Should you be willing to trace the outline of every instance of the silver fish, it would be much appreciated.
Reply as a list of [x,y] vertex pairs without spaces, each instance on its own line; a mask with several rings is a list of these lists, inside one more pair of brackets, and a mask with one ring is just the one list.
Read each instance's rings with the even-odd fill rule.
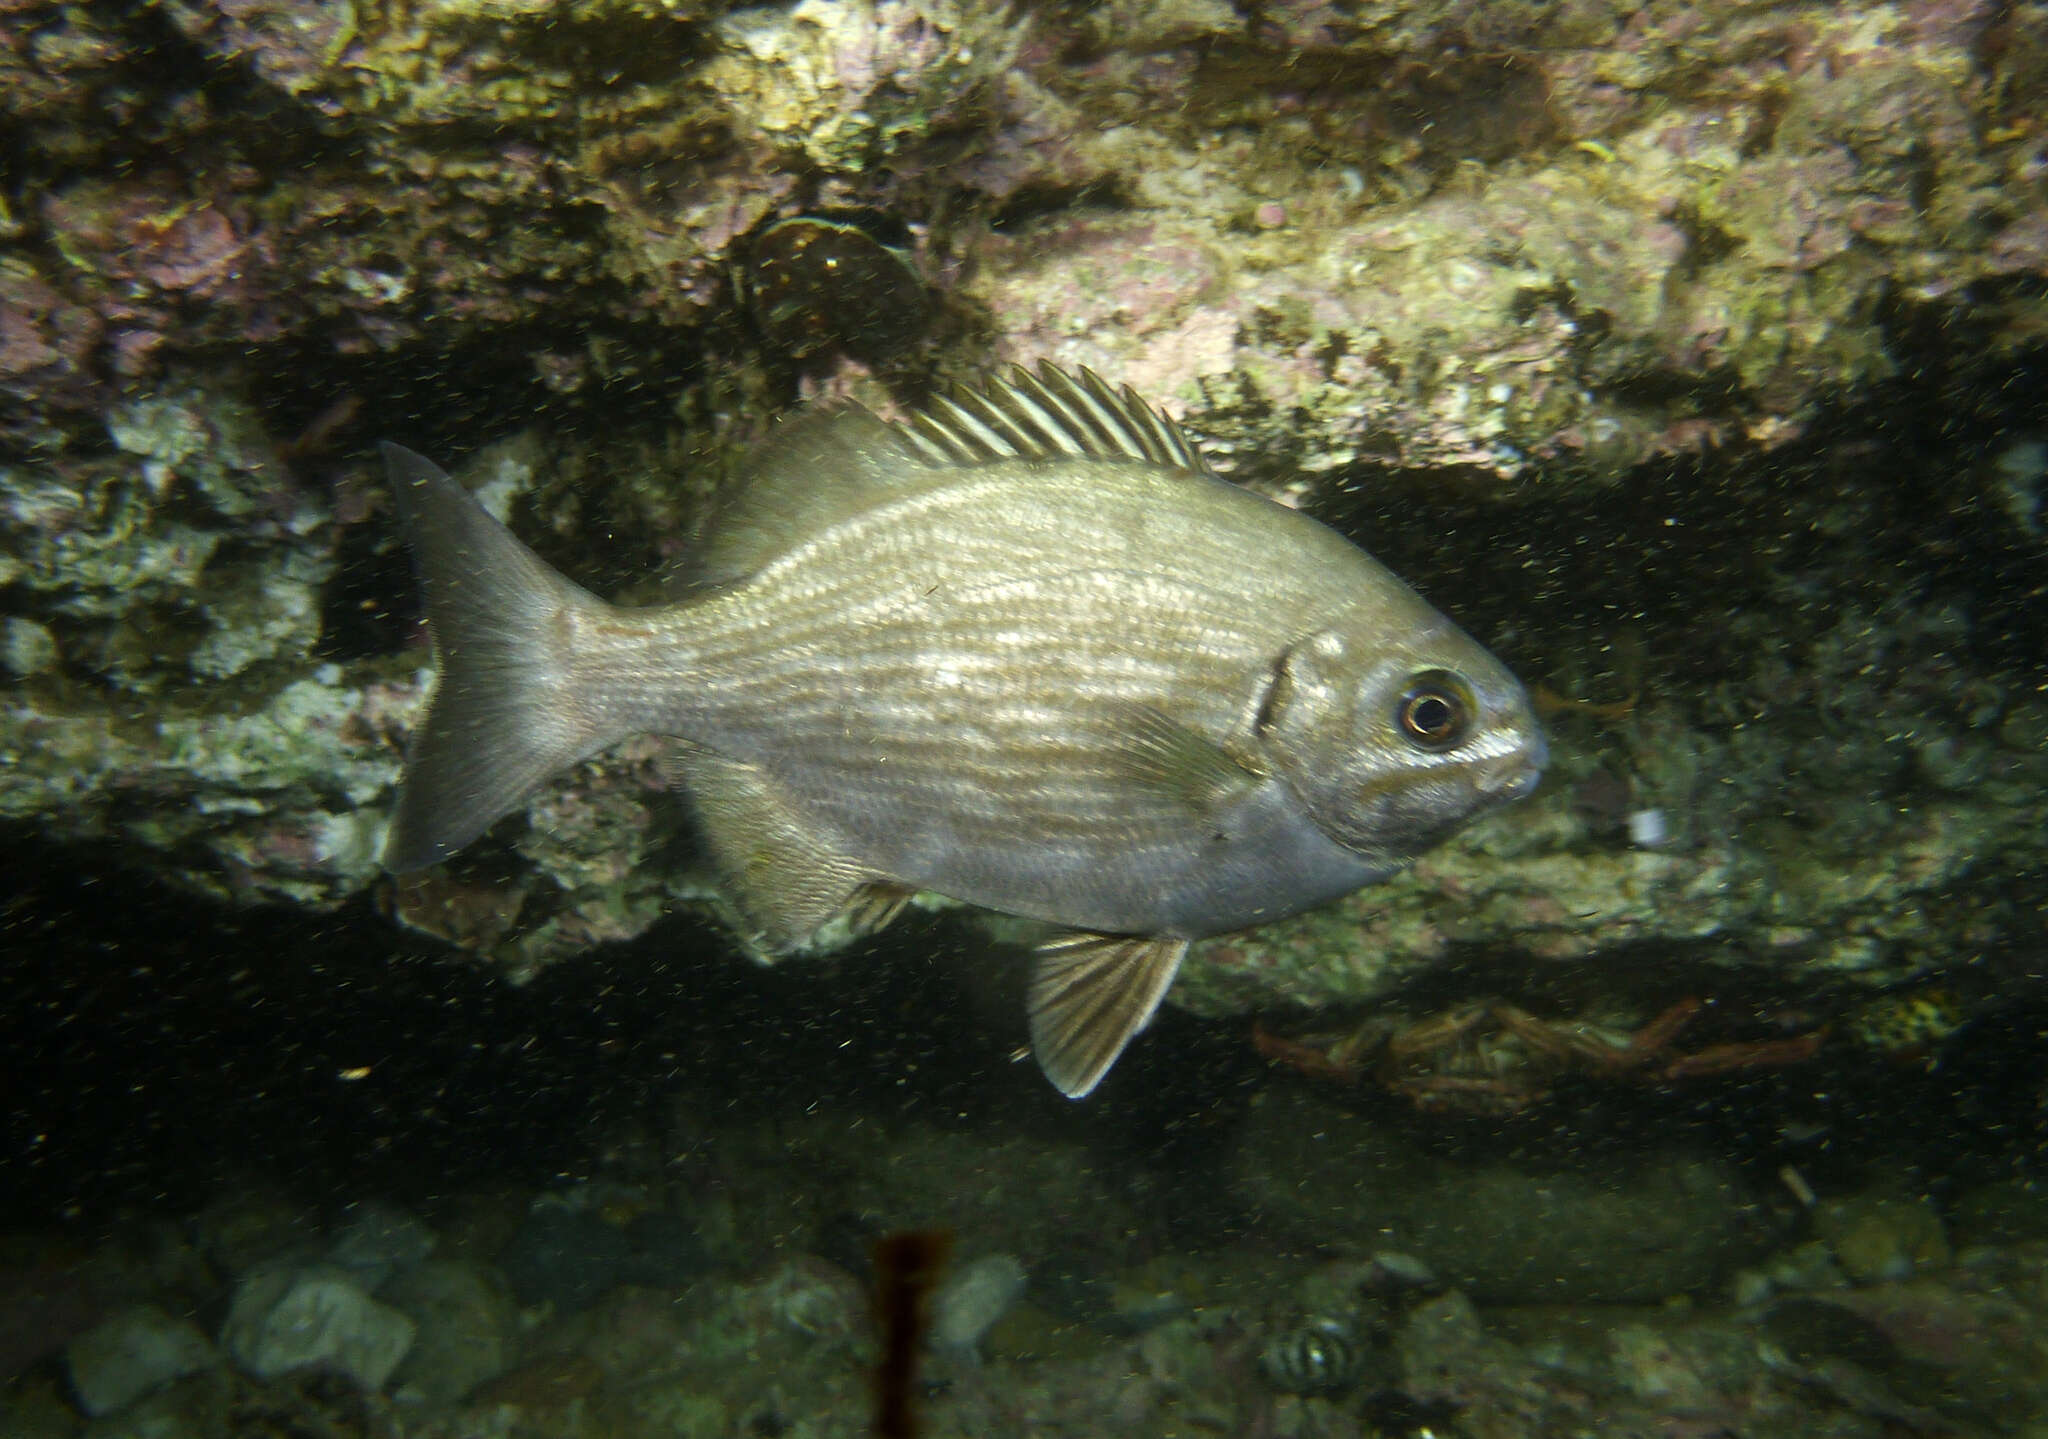
[[1028,995],[1034,1050],[1049,1079],[1071,1097],[1088,1093],[1154,1012],[1192,940],[1298,913],[1393,873],[1470,819],[1533,789],[1547,753],[1522,687],[1498,661],[1363,551],[1317,521],[1218,478],[1171,420],[1125,389],[1044,366],[940,401],[900,426],[850,407],[789,421],[711,528],[702,562],[707,586],[676,604],[627,610],[604,603],[550,569],[439,469],[400,446],[383,446],[440,658],[437,689],[412,747],[385,860],[397,872],[433,864],[462,848],[556,773],[633,733],[672,735],[723,887],[764,957],[795,952],[830,921],[877,929],[920,889],[1064,928],[1040,950]]

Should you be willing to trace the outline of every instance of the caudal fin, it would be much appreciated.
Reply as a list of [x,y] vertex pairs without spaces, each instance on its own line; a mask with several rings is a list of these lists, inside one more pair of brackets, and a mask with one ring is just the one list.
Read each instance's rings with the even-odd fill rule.
[[416,453],[387,442],[380,446],[424,595],[440,671],[428,711],[411,739],[403,788],[385,848],[385,865],[397,873],[422,868],[449,857],[523,802],[546,779],[618,737],[597,731],[575,689],[572,648],[577,616],[607,607],[544,563],[439,468]]

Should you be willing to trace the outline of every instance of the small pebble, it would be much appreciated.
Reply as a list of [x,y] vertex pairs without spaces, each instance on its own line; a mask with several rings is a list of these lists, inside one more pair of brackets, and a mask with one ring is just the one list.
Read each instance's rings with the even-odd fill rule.
[[1639,848],[1650,849],[1659,848],[1669,842],[1670,836],[1667,818],[1664,811],[1658,808],[1646,808],[1633,811],[1627,816],[1627,828],[1630,842]]
[[1386,1288],[1434,1289],[1440,1285],[1435,1273],[1426,1262],[1412,1255],[1399,1252],[1382,1250],[1372,1253],[1370,1261],[1376,1275]]
[[1930,1203],[1914,1196],[1859,1195],[1824,1202],[1814,1212],[1815,1229],[1850,1280],[1860,1284],[1903,1280],[1918,1273],[1947,1267],[1952,1256],[1941,1218]]
[[1733,1276],[1728,1287],[1728,1298],[1736,1308],[1749,1309],[1760,1307],[1775,1295],[1777,1287],[1769,1275],[1758,1269],[1741,1269]]
[[1026,1270],[1017,1259],[1005,1253],[981,1257],[955,1269],[938,1288],[932,1299],[930,1341],[934,1352],[978,1363],[980,1341],[1022,1296],[1026,1285]]
[[58,660],[58,645],[51,631],[37,622],[16,615],[0,622],[0,666],[16,676],[28,676],[54,668]]
[[415,1322],[398,1310],[370,1298],[347,1271],[324,1265],[283,1266],[254,1273],[238,1287],[220,1337],[222,1346],[246,1372],[263,1381],[301,1370],[325,1370],[344,1376],[365,1391],[379,1391],[411,1347],[415,1333]]
[[139,1304],[118,1312],[71,1341],[64,1354],[78,1407],[94,1418],[123,1409],[139,1398],[185,1376],[213,1366],[219,1361],[212,1345],[188,1320],[175,1319],[155,1304]]

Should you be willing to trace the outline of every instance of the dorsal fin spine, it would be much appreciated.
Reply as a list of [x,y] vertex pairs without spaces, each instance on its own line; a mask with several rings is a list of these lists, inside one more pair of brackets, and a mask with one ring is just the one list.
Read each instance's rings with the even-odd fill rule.
[[956,412],[965,412],[987,429],[992,446],[1005,458],[1029,455],[1043,448],[1023,428],[1012,408],[996,405],[988,395],[980,391],[964,390],[951,398]]
[[[1057,409],[1068,431],[1085,442],[1092,439],[1097,445],[1113,449],[1117,447],[1113,428],[1098,406],[1085,391],[1076,385],[1071,377],[1048,362],[1041,362],[1037,380],[1046,400]],[[1020,366],[1013,370],[1014,380],[1021,384],[1030,384],[1035,378]]]
[[919,414],[908,424],[897,426],[897,432],[911,452],[918,458],[939,466],[948,466],[960,463],[962,458],[940,439],[926,432],[926,416]]
[[[1013,380],[999,412],[1021,452],[1050,452],[1072,456],[1087,454],[1060,412],[1047,413],[1047,396],[1034,385],[1019,385]],[[998,408],[983,401],[991,409]]]
[[1112,425],[1116,443],[1134,458],[1150,460],[1156,458],[1148,450],[1140,427],[1140,417],[1146,413],[1146,407],[1141,400],[1134,408],[1093,371],[1084,368],[1081,377],[1082,388],[1105,421]]
[[976,464],[1008,459],[1099,459],[1143,462],[1205,474],[1214,474],[1170,418],[1146,403],[1129,385],[1117,391],[1093,371],[1082,367],[1078,378],[1043,361],[1035,374],[1018,367],[979,390],[962,390],[940,398],[897,428],[909,449],[919,457],[954,464]]
[[932,419],[948,422],[959,431],[963,449],[971,458],[988,460],[1014,457],[1019,453],[979,415],[955,398],[948,396],[940,399],[934,409],[943,411],[943,417],[934,412]]

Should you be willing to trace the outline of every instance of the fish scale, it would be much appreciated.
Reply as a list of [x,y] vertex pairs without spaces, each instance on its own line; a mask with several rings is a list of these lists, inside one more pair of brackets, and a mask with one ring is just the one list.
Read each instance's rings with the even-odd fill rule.
[[[1062,611],[1043,605],[1044,588],[1036,594],[1002,594],[979,615],[954,606],[943,619],[946,647],[934,648],[928,627],[915,624],[883,629],[878,616],[863,631],[859,656],[849,659],[823,645],[783,643],[773,655],[726,661],[727,671],[684,644],[657,671],[686,675],[708,670],[717,677],[661,698],[643,689],[635,725],[660,731],[716,729],[735,752],[750,758],[768,750],[852,743],[873,758],[916,743],[950,746],[961,763],[971,765],[978,749],[1055,741],[1059,732],[1047,720],[1072,722],[1032,695],[1089,696],[1103,703],[1174,704],[1206,719],[1228,720],[1281,640],[1269,629],[1227,631],[1219,618],[1199,627],[1184,622],[1185,640],[1162,628],[1154,633],[1174,646],[1173,662],[1129,656],[1118,642],[1032,633],[1007,644],[1019,609],[1037,599],[1056,627],[1072,634],[1093,612],[1088,605]],[[962,705],[962,696],[933,682],[935,672],[982,675],[986,693],[1013,703]],[[888,706],[892,721],[848,739],[840,722],[849,705],[861,706],[872,720]],[[628,675],[606,674],[592,659],[590,680],[616,693],[628,683]],[[1016,704],[1018,674],[1030,674],[1035,686],[1022,704]]]
[[386,861],[403,870],[444,858],[523,802],[548,776],[634,732],[684,740],[679,766],[744,940],[762,957],[801,950],[836,922],[880,924],[917,888],[1051,923],[1067,932],[1042,949],[1030,988],[1034,1047],[1049,1077],[1072,1096],[1089,1092],[1157,1005],[1190,941],[1300,911],[1391,873],[1470,818],[1528,792],[1547,753],[1521,687],[1500,663],[1354,544],[1310,518],[1220,480],[1166,417],[1094,376],[1041,367],[941,401],[898,428],[854,407],[789,423],[708,529],[701,589],[676,604],[628,611],[605,604],[552,572],[448,478],[409,451],[386,449],[442,663],[431,710],[415,735]]

